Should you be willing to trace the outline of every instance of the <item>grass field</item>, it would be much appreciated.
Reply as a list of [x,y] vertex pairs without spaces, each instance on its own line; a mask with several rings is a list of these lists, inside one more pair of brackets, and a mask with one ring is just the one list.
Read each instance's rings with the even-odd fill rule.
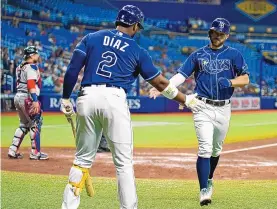
[[[55,209],[60,208],[63,190],[67,180],[66,176],[43,175],[1,171],[1,182],[2,186],[1,203],[3,209]],[[134,115],[132,119],[134,123],[135,147],[176,147],[180,148],[197,146],[197,142],[194,130],[192,115]],[[208,207],[212,209],[272,209],[277,208],[276,187],[276,180],[268,181],[255,181],[231,180],[225,181],[221,180],[215,182],[215,194],[213,200],[213,204]],[[194,209],[201,208],[199,205],[199,198],[198,183],[194,181],[170,180],[158,180],[137,179],[137,187],[140,209]],[[259,140],[277,137],[277,111],[271,113],[236,114],[232,115],[231,126],[225,143],[229,143],[252,140]],[[70,147],[74,146],[74,141],[71,133],[71,129],[63,115],[46,115],[44,117],[44,125],[42,129],[42,147]],[[85,192],[82,193],[82,198],[80,209],[92,208],[101,209],[115,209],[119,208],[116,192],[116,180],[112,178],[102,178],[92,177],[97,194],[93,199],[87,197]],[[10,145],[14,131],[18,124],[17,116],[2,116],[2,126],[1,133],[2,137],[1,146],[6,147]],[[22,146],[30,146],[30,140],[25,139]]]
[[[5,209],[58,209],[61,205],[63,190],[67,180],[65,176],[57,176],[30,174],[6,172],[2,172],[2,208]],[[211,209],[275,209],[277,204],[276,191],[276,182],[272,181],[217,181],[215,185],[216,189],[212,204],[207,208]],[[143,209],[195,209],[200,208],[198,201],[198,185],[195,181],[165,180],[149,180],[137,179],[137,185],[139,204],[138,208]],[[108,209],[119,208],[119,204],[116,197],[116,180],[105,178],[93,178],[93,180],[97,194],[94,198],[88,198],[84,191],[81,196],[82,199],[80,209],[92,208],[103,209]]]
[[[192,117],[191,115],[135,115],[131,117],[134,124],[134,147],[149,147],[164,148],[175,147],[179,148],[190,147],[197,147],[197,142]],[[266,113],[240,114],[234,114],[231,119],[231,123],[228,135],[227,136],[226,143],[228,143],[258,139],[272,138],[277,137],[277,111],[274,113]],[[42,147],[70,147],[74,146],[74,141],[71,132],[70,126],[63,115],[49,115],[45,114],[42,130]],[[10,145],[14,132],[18,125],[18,121],[17,116],[4,116],[2,119],[2,128],[1,132],[2,138],[1,146],[6,147]],[[30,146],[30,140],[24,140],[21,146]]]

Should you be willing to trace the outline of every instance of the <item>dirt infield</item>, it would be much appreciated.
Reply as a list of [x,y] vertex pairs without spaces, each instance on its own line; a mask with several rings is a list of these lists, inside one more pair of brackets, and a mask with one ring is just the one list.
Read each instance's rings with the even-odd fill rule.
[[[215,175],[216,179],[276,179],[277,173],[277,137],[276,139],[249,141],[250,142],[230,144],[224,146],[224,151],[221,156],[219,165]],[[151,178],[174,179],[197,179],[195,166],[197,149],[147,149],[139,148],[134,151],[135,174],[137,178]],[[74,156],[74,149],[70,148],[46,148],[42,150],[48,153],[51,158],[47,161],[32,161],[27,158],[29,153],[27,149],[20,150],[25,154],[24,159],[20,160],[12,160],[7,158],[7,148],[1,148],[1,152],[2,170],[36,173],[41,173],[63,175],[67,175],[72,164]],[[115,171],[110,153],[97,153],[96,161],[91,170],[91,175],[102,177],[115,177]]]

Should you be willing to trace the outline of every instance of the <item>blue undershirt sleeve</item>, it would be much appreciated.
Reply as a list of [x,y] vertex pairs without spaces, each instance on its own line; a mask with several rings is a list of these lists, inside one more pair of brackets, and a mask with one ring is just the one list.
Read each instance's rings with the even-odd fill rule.
[[64,77],[63,92],[62,98],[68,99],[70,96],[75,85],[77,81],[80,70],[82,69],[85,63],[86,55],[82,52],[78,50],[74,50],[73,55],[69,64],[66,72]]
[[84,66],[87,55],[88,47],[88,43],[89,35],[86,35],[77,45],[73,52],[73,54],[64,77],[63,91],[62,98],[68,99],[70,96],[77,81],[79,73]]

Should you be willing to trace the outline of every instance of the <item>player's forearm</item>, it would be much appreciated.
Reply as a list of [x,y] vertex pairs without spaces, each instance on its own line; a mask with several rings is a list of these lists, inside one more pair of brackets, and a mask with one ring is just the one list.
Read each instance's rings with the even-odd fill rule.
[[77,81],[78,77],[80,71],[84,65],[85,60],[86,56],[82,53],[81,52],[76,50],[74,52],[69,65],[65,74],[63,88],[63,93],[62,98],[68,99],[70,96]]
[[34,102],[38,101],[38,98],[36,92],[36,81],[33,79],[29,79],[31,80],[27,80],[27,87],[31,97],[33,101],[36,101]]
[[246,74],[244,75],[239,76],[234,79],[232,79],[230,80],[232,84],[232,87],[242,87],[248,84],[249,84],[249,76]]
[[182,74],[179,73],[175,75],[170,79],[170,83],[171,83],[175,86],[177,87],[183,83],[184,83],[186,79]]
[[70,96],[77,81],[78,75],[76,72],[77,71],[69,70],[65,73],[65,74],[63,86],[63,93],[62,98],[68,99]]
[[161,75],[160,75],[156,77],[152,80],[148,82],[159,91],[161,92],[169,85],[169,81],[164,77]]

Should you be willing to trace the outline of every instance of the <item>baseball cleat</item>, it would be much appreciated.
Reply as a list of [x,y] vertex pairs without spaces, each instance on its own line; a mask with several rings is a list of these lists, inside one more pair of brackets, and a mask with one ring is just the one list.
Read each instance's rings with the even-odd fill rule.
[[213,180],[212,179],[208,179],[207,195],[210,199],[211,199],[213,192]]
[[47,154],[42,152],[38,152],[37,154],[31,153],[30,156],[30,160],[48,160],[49,158]]
[[8,156],[10,159],[23,159],[23,154],[14,152],[14,151],[9,149]]
[[203,188],[202,190],[201,188],[200,195],[200,205],[202,206],[206,205],[211,204],[211,198],[209,198],[208,193],[208,192],[207,188]]
[[97,153],[111,152],[109,148],[107,147],[108,148],[103,147],[99,147],[97,151]]

